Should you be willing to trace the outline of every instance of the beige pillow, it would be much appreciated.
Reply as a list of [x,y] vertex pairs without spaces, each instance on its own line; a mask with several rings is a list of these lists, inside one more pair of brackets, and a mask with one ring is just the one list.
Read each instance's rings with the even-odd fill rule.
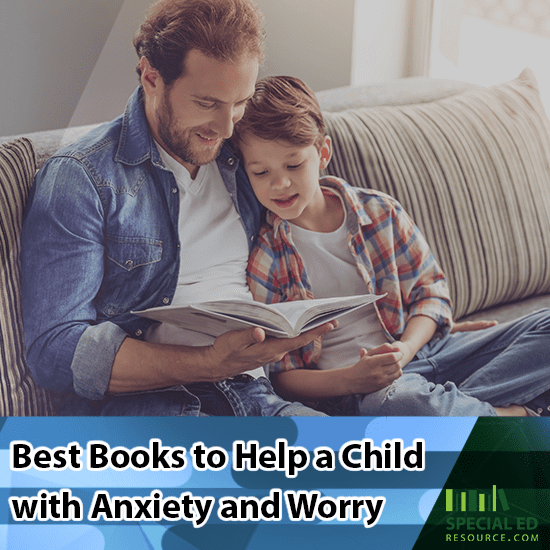
[[34,149],[30,140],[23,138],[0,145],[0,416],[18,416],[45,415],[50,413],[50,406],[46,392],[35,384],[26,366],[24,336],[21,315],[20,297],[21,293],[20,278],[20,233],[23,211],[34,177],[36,163]]
[[327,133],[333,137],[334,155],[326,173],[340,176],[352,185],[377,189],[397,198],[419,226],[448,278],[456,318],[495,305],[550,291],[550,125],[544,110],[535,78],[531,70],[525,69],[517,79],[497,86],[464,92],[445,99],[415,105],[363,108],[325,114]]

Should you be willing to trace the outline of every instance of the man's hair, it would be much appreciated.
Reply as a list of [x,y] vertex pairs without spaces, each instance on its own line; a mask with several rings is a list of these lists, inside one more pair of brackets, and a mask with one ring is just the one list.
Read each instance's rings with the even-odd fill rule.
[[[145,57],[159,73],[165,85],[169,86],[183,74],[186,56],[192,50],[196,49],[205,55],[218,60],[233,61],[242,54],[253,55],[263,62],[265,38],[264,18],[256,4],[251,0],[158,0],[150,6],[145,19],[136,34],[133,43],[139,58]],[[138,63],[137,72],[141,79],[141,70]]]
[[259,80],[256,84],[255,93],[247,104],[243,118],[235,126],[234,133],[232,138],[234,143],[238,148],[240,142],[246,141],[246,135],[251,134],[259,138],[270,141],[275,140],[281,140],[299,146],[315,145],[320,150],[325,134],[325,126],[320,106],[313,91],[300,79],[288,76],[272,76]]

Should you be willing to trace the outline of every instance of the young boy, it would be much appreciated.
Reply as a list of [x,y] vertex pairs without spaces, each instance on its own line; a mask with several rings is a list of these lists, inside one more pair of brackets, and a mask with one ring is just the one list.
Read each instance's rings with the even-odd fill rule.
[[550,388],[548,343],[550,316],[546,310],[514,322],[471,333],[450,334],[453,315],[445,278],[422,235],[397,201],[380,192],[352,187],[341,179],[330,177],[319,178],[319,171],[327,167],[331,157],[331,138],[326,135],[321,110],[313,92],[300,80],[290,77],[270,77],[259,82],[241,121],[236,125],[234,137],[256,196],[268,210],[256,249],[251,254],[248,266],[248,282],[255,299],[266,303],[367,293],[388,294],[373,305],[341,319],[337,329],[323,337],[323,349],[320,340],[272,365],[274,387],[285,397],[315,402],[327,414],[371,415],[525,415],[528,409],[521,407]]

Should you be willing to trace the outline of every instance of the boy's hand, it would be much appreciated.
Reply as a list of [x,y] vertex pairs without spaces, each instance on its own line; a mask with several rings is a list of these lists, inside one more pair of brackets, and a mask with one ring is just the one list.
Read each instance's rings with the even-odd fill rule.
[[368,351],[368,353],[363,347],[360,352],[361,359],[355,364],[347,368],[342,369],[341,373],[349,390],[345,392],[346,394],[357,393],[367,394],[385,388],[402,375],[401,367],[399,363],[403,358],[403,353],[392,344],[384,344]]
[[402,356],[398,363],[401,369],[405,367],[414,357],[417,351],[407,342],[397,340],[388,345],[394,350],[401,352]]

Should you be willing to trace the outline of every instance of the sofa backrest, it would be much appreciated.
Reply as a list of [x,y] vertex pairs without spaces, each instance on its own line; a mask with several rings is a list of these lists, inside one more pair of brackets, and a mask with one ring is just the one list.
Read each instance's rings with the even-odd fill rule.
[[24,206],[33,181],[36,168],[35,152],[32,142],[25,137],[11,142],[0,145],[0,330],[0,416],[23,416],[46,415],[51,412],[50,403],[46,391],[36,385],[26,365],[26,354],[21,312],[20,257],[20,232]]
[[[333,142],[333,157],[326,173],[341,177],[352,185],[376,189],[397,198],[420,228],[447,276],[456,319],[486,308],[550,291],[550,125],[542,104],[536,80],[532,72],[526,69],[517,79],[491,88],[474,87],[441,99],[412,103],[350,108],[338,112],[325,110],[325,121]],[[332,104],[356,105],[356,101],[331,99]],[[370,93],[365,89],[359,95]]]

